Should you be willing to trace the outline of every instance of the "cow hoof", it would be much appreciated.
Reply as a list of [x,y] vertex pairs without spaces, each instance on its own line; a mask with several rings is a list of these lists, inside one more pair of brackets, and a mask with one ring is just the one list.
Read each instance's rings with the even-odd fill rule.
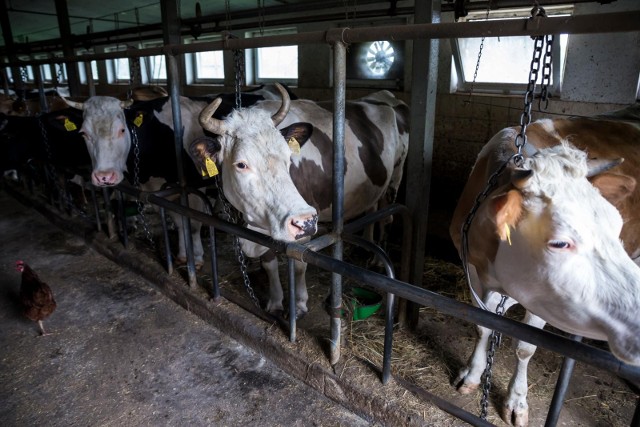
[[[187,260],[186,258],[178,257],[175,262],[175,266],[178,267],[185,267],[187,264]],[[205,262],[201,261],[196,261],[194,262],[195,270],[199,272],[203,267]]]
[[479,385],[480,384],[468,384],[462,383],[457,389],[458,392],[463,395],[468,395],[474,392],[478,389]]
[[504,406],[502,412],[502,418],[506,423],[511,424],[515,427],[528,427],[528,408],[519,410],[514,410],[508,406]]

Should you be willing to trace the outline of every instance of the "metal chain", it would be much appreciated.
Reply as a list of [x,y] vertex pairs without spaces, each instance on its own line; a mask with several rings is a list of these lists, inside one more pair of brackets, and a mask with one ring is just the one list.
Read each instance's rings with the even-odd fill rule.
[[[479,68],[481,60],[484,44],[486,38],[487,37],[483,36],[480,43],[478,56],[475,68],[472,82],[469,95],[469,103],[473,94]],[[488,6],[486,11],[485,20],[488,20],[490,9],[491,2],[489,1]]]
[[[532,59],[530,66],[529,78],[524,99],[524,109],[520,121],[521,131],[516,137],[514,142],[517,148],[518,153],[515,159],[515,163],[518,167],[522,166],[524,159],[522,155],[522,150],[526,143],[526,129],[531,121],[531,109],[535,94],[536,83],[538,79],[538,75],[540,68],[540,62],[545,42],[545,36],[536,36],[534,39],[534,47]],[[532,18],[540,16],[546,17],[546,11],[541,7],[534,7],[532,10]]]
[[552,61],[553,56],[552,54],[554,39],[554,34],[546,35],[545,42],[545,52],[543,66],[543,71],[541,87],[541,91],[538,106],[539,110],[544,110],[541,108],[541,104],[544,100],[545,104],[544,109],[545,111],[548,107],[549,100],[548,99],[549,95],[548,91],[551,83]]
[[257,7],[259,11],[259,30],[261,37],[264,33],[265,21],[265,4],[264,0],[257,0]]
[[[480,418],[486,420],[488,408],[488,400],[491,387],[492,369],[496,347],[500,346],[502,334],[500,332],[493,330],[490,338],[489,347],[487,354],[487,361],[483,376],[482,385],[483,393],[481,401],[481,411]],[[504,315],[504,306],[508,297],[502,294],[501,300],[496,309],[496,314],[500,316]]]
[[244,78],[245,65],[244,50],[233,50],[234,60],[235,82],[235,106],[237,110],[242,107],[241,98],[241,88],[243,84]]
[[[140,149],[136,129],[135,131],[135,124],[130,130],[131,138],[134,149],[134,169],[133,184],[135,188],[140,188],[140,179],[139,175],[140,169]],[[144,212],[144,203],[138,199],[136,199],[136,205],[138,213],[142,221],[143,230],[146,238],[149,242],[152,248],[155,248],[155,241],[152,233],[150,229],[149,221]]]
[[[235,235],[233,235],[233,245],[235,254],[240,265],[241,272],[243,277],[243,284],[251,300],[257,308],[261,310],[261,305],[252,288],[249,277],[246,258],[240,247],[239,238]],[[242,221],[241,214],[230,205],[224,196],[224,194],[218,174],[214,179],[216,187],[218,191],[218,200],[222,203],[225,220],[234,224],[240,224]]]

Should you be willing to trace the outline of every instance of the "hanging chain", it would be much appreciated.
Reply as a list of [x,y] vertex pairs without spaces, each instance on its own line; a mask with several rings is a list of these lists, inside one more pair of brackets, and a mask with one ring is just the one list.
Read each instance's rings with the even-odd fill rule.
[[257,0],[257,7],[259,11],[259,31],[261,36],[264,35],[265,19],[265,7],[264,0]]
[[[246,258],[241,248],[238,236],[233,235],[233,246],[235,254],[239,263],[243,279],[243,284],[251,300],[257,308],[261,310],[261,305],[252,288],[249,277]],[[214,179],[218,194],[218,200],[222,202],[223,210],[225,218],[228,222],[235,224],[240,224],[242,221],[241,214],[230,205],[224,196],[222,186],[218,175]]]
[[[487,361],[484,373],[483,374],[482,386],[483,392],[481,402],[481,411],[480,418],[486,421],[488,406],[488,400],[491,387],[492,369],[496,347],[500,346],[502,334],[500,332],[493,330],[489,342],[489,348],[487,352]],[[500,316],[504,315],[504,306],[508,297],[502,294],[501,300],[496,309],[496,314]]]
[[245,65],[244,56],[244,50],[233,50],[234,59],[235,81],[235,105],[236,109],[240,109],[242,105],[241,98],[241,88],[243,84],[244,78]]
[[[487,37],[483,36],[480,43],[478,55],[471,86],[469,96],[469,103],[474,91],[475,84],[476,82],[482,55],[484,44],[486,38]],[[490,12],[490,7],[491,3],[489,1],[488,6],[486,11],[485,20],[489,20],[488,19]]]
[[540,93],[538,109],[542,111],[541,105],[543,101],[545,102],[544,111],[548,108],[549,87],[551,83],[552,61],[552,54],[554,39],[554,34],[548,34],[545,39],[545,52],[543,66],[543,71],[541,87],[541,93]]
[[[133,184],[135,188],[140,188],[140,179],[139,175],[140,171],[140,149],[136,129],[135,131],[135,126],[130,129],[131,138],[134,150],[134,169]],[[136,198],[136,205],[138,213],[142,221],[143,230],[146,238],[149,242],[152,248],[155,248],[155,242],[150,227],[149,221],[144,212],[144,203],[140,200]],[[126,218],[122,220],[126,222]],[[127,225],[124,223],[123,227]]]
[[[531,121],[531,109],[535,94],[535,89],[541,64],[541,59],[546,39],[546,36],[534,36],[534,47],[532,59],[530,67],[529,78],[524,99],[524,108],[520,120],[520,132],[516,137],[514,142],[518,152],[514,161],[517,167],[521,167],[524,160],[522,154],[522,150],[526,143],[526,130]],[[549,77],[551,66],[551,51],[553,40],[551,36],[550,43],[547,43],[548,60],[545,52],[545,60],[542,66],[546,66],[547,60],[549,63]],[[532,18],[539,17],[546,17],[546,11],[541,7],[535,7],[532,11]]]

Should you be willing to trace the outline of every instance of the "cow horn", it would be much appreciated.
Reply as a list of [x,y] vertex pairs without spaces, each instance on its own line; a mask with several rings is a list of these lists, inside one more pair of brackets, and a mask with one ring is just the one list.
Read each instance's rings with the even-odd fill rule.
[[213,115],[221,103],[223,98],[217,98],[213,101],[202,110],[199,116],[199,120],[200,124],[204,129],[217,135],[223,135],[225,131],[224,121],[214,118]]
[[83,109],[84,104],[82,102],[78,102],[69,100],[64,97],[61,97],[64,102],[70,107],[75,108],[80,110],[84,110]]
[[621,164],[624,160],[624,158],[618,158],[616,159],[589,159],[587,163],[588,167],[587,177],[593,177],[600,174],[605,172]]
[[290,104],[290,98],[287,92],[283,86],[279,83],[275,83],[275,86],[279,92],[282,98],[282,104],[280,108],[272,117],[273,124],[277,127],[281,123],[289,112]]
[[121,101],[120,100],[120,105],[122,109],[126,109],[130,107],[134,102],[134,100],[130,99],[129,100]]

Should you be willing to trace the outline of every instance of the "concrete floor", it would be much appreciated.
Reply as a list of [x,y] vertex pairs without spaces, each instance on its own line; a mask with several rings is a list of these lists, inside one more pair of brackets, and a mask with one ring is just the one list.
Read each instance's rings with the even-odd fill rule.
[[[38,212],[21,204],[0,188],[0,426],[46,425],[51,426],[80,426],[199,425],[232,426],[358,426],[373,425],[310,387],[288,375],[260,354],[234,340],[175,303],[139,276],[110,261],[87,246],[83,240],[56,227]],[[14,268],[16,259],[26,261],[52,288],[59,306],[44,325],[51,335],[39,337],[36,323],[23,317],[18,299],[21,276]]]

